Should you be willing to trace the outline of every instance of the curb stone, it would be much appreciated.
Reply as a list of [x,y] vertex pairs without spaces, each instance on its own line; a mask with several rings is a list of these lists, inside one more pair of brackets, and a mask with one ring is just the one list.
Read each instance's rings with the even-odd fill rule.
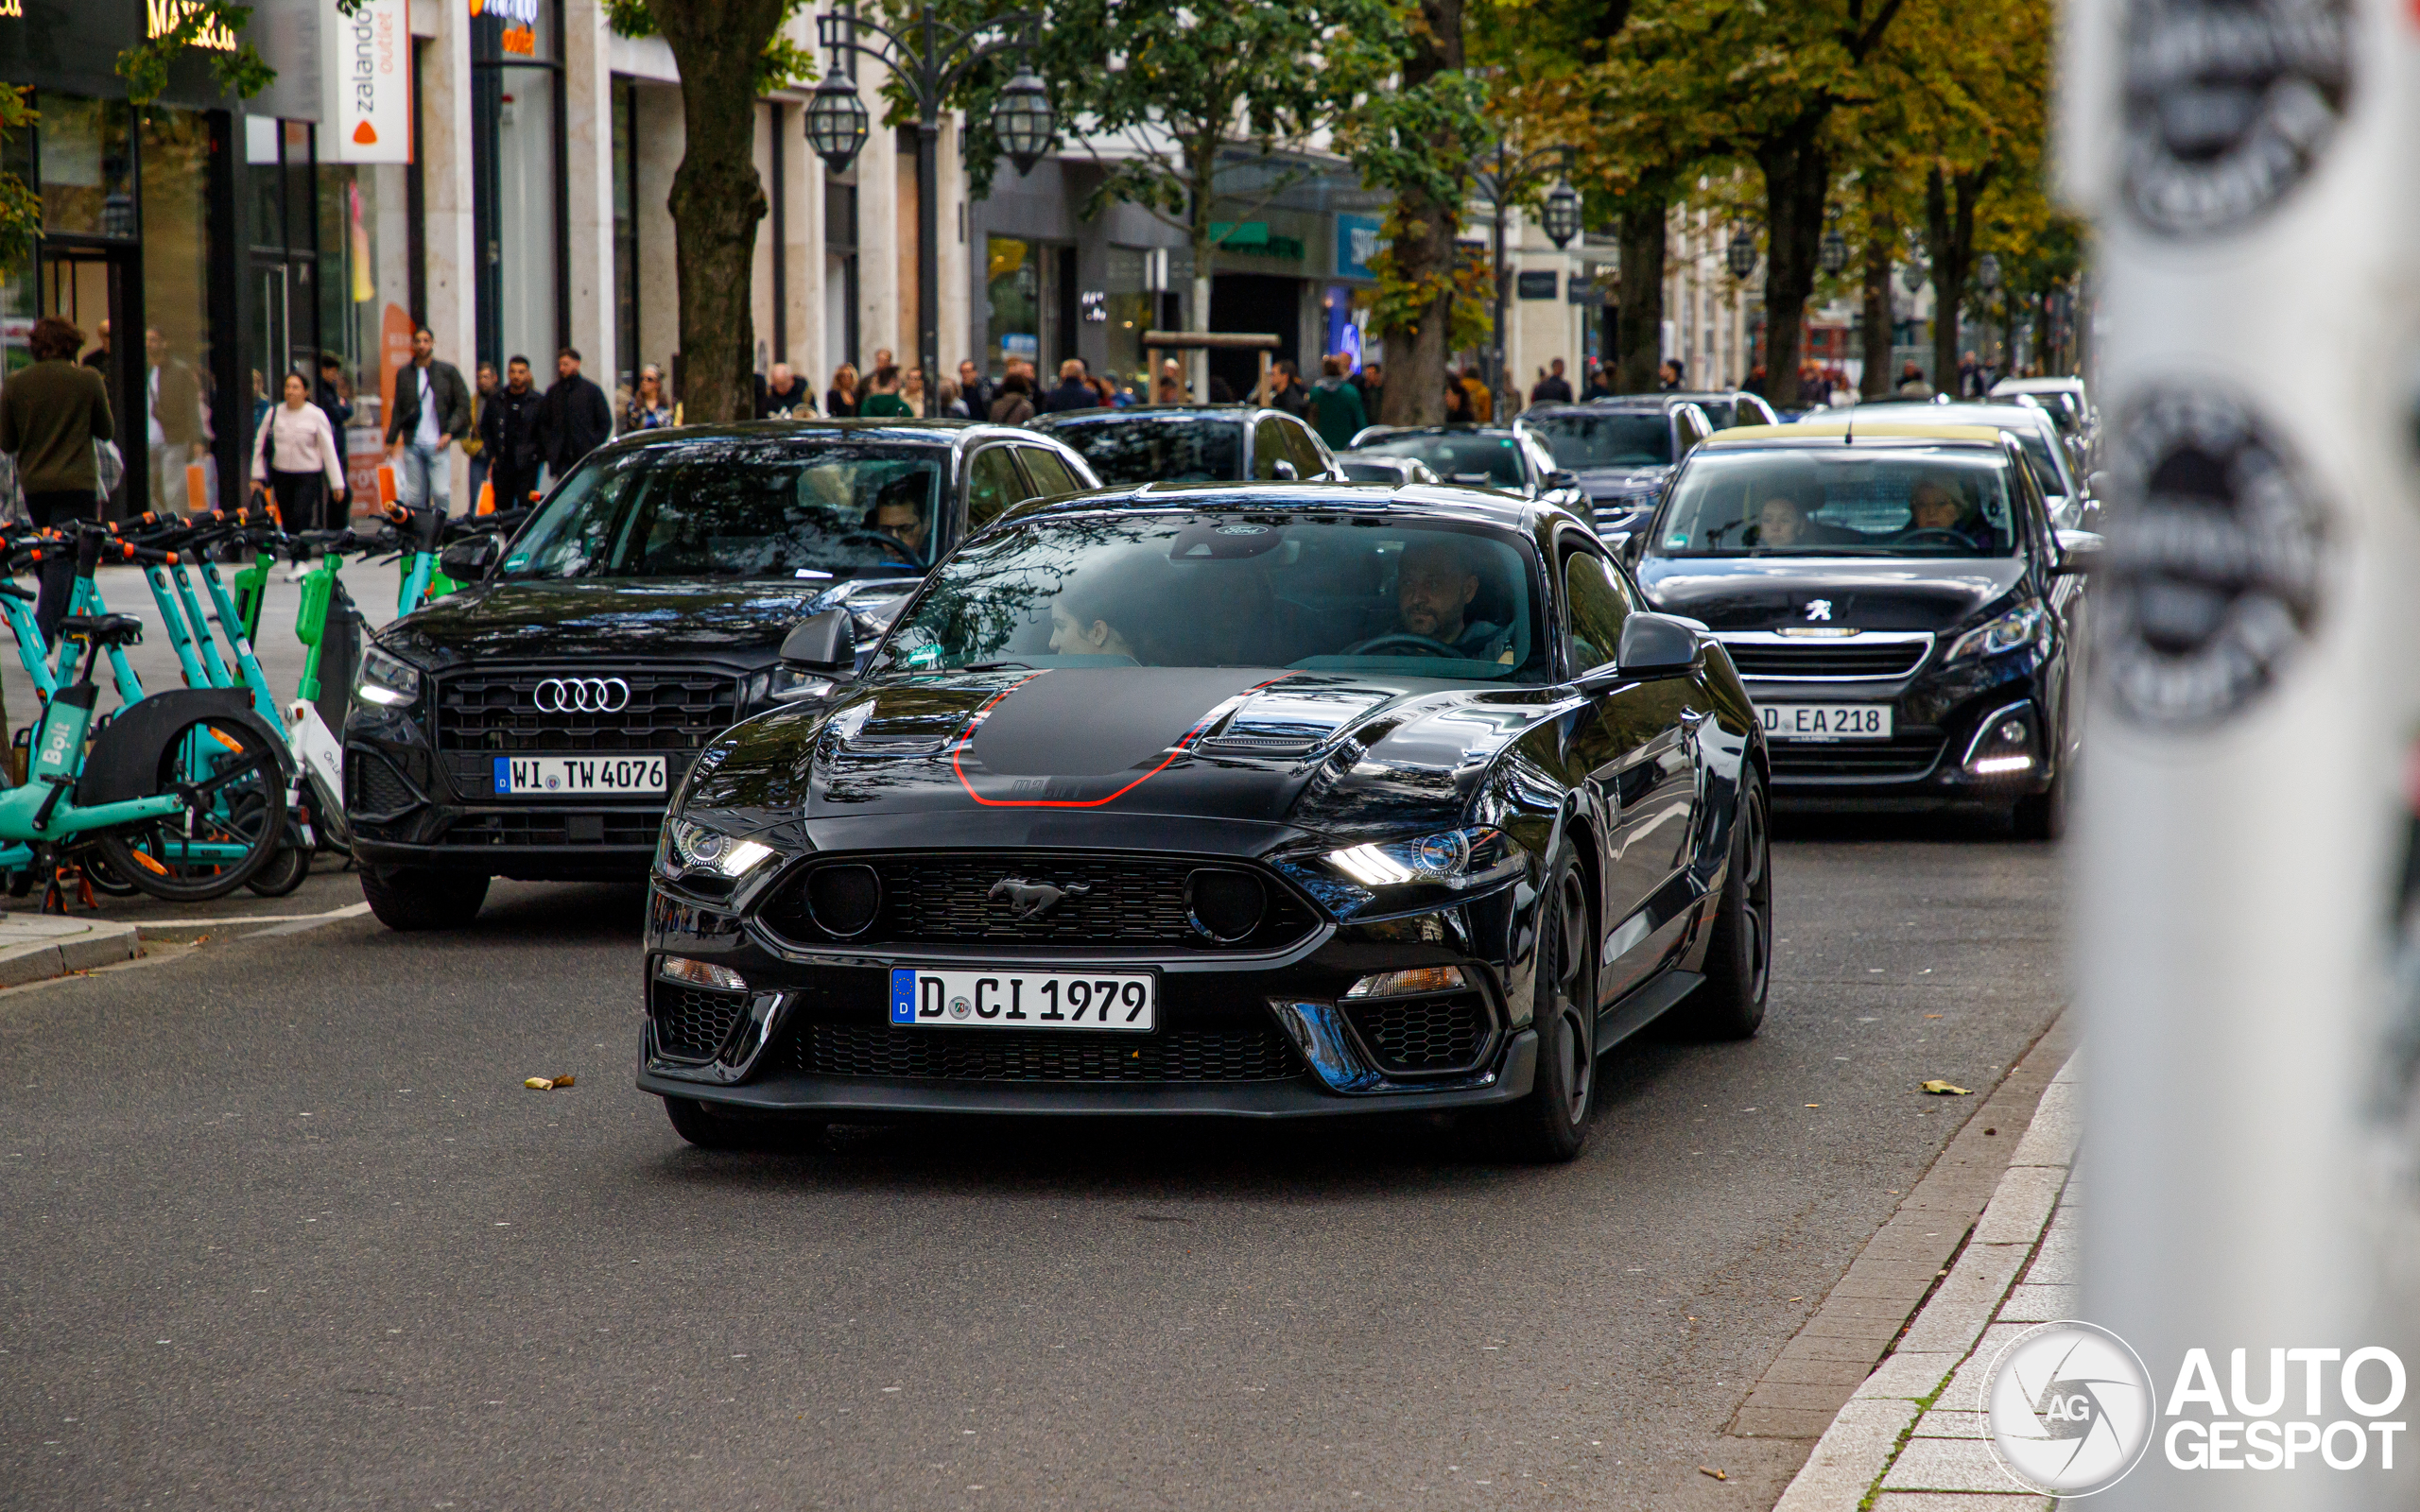
[[143,953],[137,928],[132,924],[27,913],[0,914],[0,988],[21,986],[138,958]]

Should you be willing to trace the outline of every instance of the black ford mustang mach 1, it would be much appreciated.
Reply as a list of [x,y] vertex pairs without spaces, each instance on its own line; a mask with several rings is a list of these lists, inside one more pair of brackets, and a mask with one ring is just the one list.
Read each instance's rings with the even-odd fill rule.
[[[1027,507],[966,541],[905,605],[860,678],[821,701],[746,719],[708,746],[680,786],[664,830],[649,904],[641,1088],[662,1096],[681,1136],[715,1147],[836,1119],[921,1111],[1263,1116],[1470,1108],[1523,1158],[1569,1159],[1585,1138],[1598,1054],[1659,1018],[1710,1039],[1751,1036],[1764,1014],[1772,931],[1764,735],[1724,650],[1692,622],[1652,613],[1582,519],[1554,505],[1456,488],[1271,484],[1130,487]],[[834,676],[853,660],[843,615],[802,621],[783,651],[801,671]]]

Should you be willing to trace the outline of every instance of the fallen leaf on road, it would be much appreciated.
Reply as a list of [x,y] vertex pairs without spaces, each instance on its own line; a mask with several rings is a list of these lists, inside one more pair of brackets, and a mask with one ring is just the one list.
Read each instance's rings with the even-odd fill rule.
[[1971,1095],[1969,1090],[1955,1085],[1945,1080],[1927,1080],[1922,1084],[1922,1090],[1927,1093],[1938,1095]]
[[1941,1014],[1927,1014],[1923,1017],[1928,1020],[1939,1020],[1945,1016]]
[[570,1074],[562,1074],[550,1078],[552,1090],[563,1090],[572,1088],[575,1084],[575,1077]]
[[1720,1481],[1727,1481],[1727,1475],[1723,1470],[1702,1466],[1698,1468],[1701,1473]]
[[555,1084],[550,1078],[533,1076],[526,1079],[523,1084],[526,1089],[540,1091],[551,1090]]
[[1807,1108],[1820,1108],[1821,1105],[1810,1103],[1804,1106]]

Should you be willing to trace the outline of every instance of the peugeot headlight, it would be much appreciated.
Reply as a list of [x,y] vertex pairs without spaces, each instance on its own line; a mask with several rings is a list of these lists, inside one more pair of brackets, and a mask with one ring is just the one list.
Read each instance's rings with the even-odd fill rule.
[[423,674],[400,658],[374,645],[365,645],[356,686],[357,696],[372,703],[391,707],[407,705],[419,699]]
[[757,842],[736,838],[713,828],[678,816],[666,820],[659,849],[658,867],[668,876],[677,878],[694,870],[731,880],[744,877],[776,853],[773,849]]
[[1953,662],[1968,657],[1987,657],[2018,649],[2037,638],[2046,627],[2047,613],[2041,605],[2027,605],[2008,611],[1984,624],[1961,634],[1952,644],[1945,660]]
[[1478,827],[1443,832],[1403,841],[1365,843],[1327,853],[1328,866],[1358,885],[1374,889],[1429,883],[1460,891],[1507,879],[1521,870],[1522,853],[1509,836],[1492,828]]

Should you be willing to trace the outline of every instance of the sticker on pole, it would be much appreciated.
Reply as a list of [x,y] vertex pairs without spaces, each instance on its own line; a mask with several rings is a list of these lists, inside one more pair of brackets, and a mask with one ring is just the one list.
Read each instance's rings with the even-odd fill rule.
[[2135,217],[2154,232],[2182,238],[2225,232],[2253,222],[2309,177],[2343,118],[2350,88],[2353,13],[2349,0],[2130,0],[2125,22],[2123,199]]
[[2214,388],[2155,389],[2130,405],[2117,428],[2112,472],[2112,524],[2098,592],[2103,598],[2102,672],[2118,711],[2141,726],[2174,730],[2204,729],[2226,721],[2277,682],[2312,636],[2323,607],[2323,578],[2328,555],[2328,518],[2290,449],[2242,399]]
[[2130,1347],[2116,1334],[2090,1323],[2064,1321],[2039,1325],[2010,1342],[1993,1361],[1983,1382],[1980,1403],[1990,1445],[2000,1469],[2029,1491],[2064,1497],[2088,1496],[2116,1485],[2141,1461],[2152,1439],[2157,1405],[2147,1369]]

